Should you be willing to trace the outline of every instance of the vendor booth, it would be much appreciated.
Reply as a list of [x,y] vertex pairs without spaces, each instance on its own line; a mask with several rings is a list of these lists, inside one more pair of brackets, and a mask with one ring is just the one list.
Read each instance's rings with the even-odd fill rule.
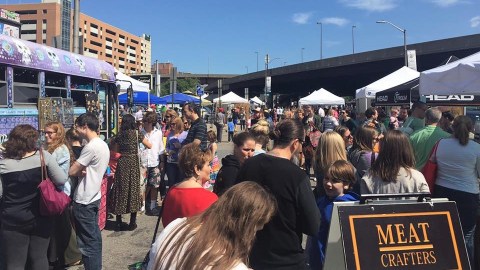
[[341,97],[337,96],[323,88],[320,89],[315,91],[309,95],[305,97],[300,99],[299,102],[300,106],[309,105],[345,105],[345,99]]
[[251,97],[250,102],[254,103],[258,105],[264,105],[265,103],[256,96],[252,98]]
[[132,78],[128,76],[117,70],[115,70],[116,78],[117,82],[115,83],[120,86],[119,91],[121,93],[126,93],[128,88],[132,87],[134,92],[144,92],[148,93],[150,92],[149,85],[147,84]]
[[[144,92],[133,92],[133,104],[137,105],[162,104],[167,104],[158,97],[154,95]],[[128,102],[127,93],[123,93],[118,96],[119,104],[127,104]]]
[[213,102],[216,103],[220,102],[224,104],[248,104],[249,102],[249,101],[239,96],[233,92],[230,92],[218,98],[213,99]]
[[424,71],[420,75],[420,95],[471,95],[480,94],[480,52],[477,53],[448,64],[443,66]]
[[160,102],[158,103],[163,104],[183,104],[188,102],[192,103],[199,104],[200,102],[199,98],[189,95],[181,93],[177,93],[168,95],[159,98]]
[[375,106],[399,106],[406,105],[410,106],[410,104],[420,99],[418,90],[419,82],[419,78],[413,80],[391,88],[375,93]]
[[370,102],[375,98],[375,93],[406,83],[415,79],[419,77],[420,73],[410,68],[404,66],[392,73],[368,85],[363,87],[356,90],[356,94],[355,98],[357,102],[357,109],[360,113],[364,111],[370,106]]

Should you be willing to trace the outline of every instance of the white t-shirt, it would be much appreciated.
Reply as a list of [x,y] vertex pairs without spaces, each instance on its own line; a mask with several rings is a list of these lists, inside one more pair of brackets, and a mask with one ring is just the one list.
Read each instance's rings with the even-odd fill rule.
[[324,109],[320,107],[318,110],[318,112],[319,116],[323,118],[324,116],[325,118],[325,113]]
[[[146,270],[152,270],[155,263],[156,257],[158,252],[163,249],[163,245],[165,241],[176,228],[178,226],[186,222],[187,218],[178,218],[165,227],[161,233],[157,238],[150,251],[149,258],[150,259]],[[229,270],[247,270],[249,269],[244,263],[240,262],[233,267]],[[175,235],[170,243],[170,246],[177,243],[178,237],[182,232],[182,230]],[[178,257],[182,258],[184,253],[187,252],[186,247],[190,244],[185,243]],[[175,270],[177,266],[174,265],[169,268],[169,270]],[[158,269],[165,269],[163,266]],[[205,268],[208,270],[209,268]],[[209,250],[205,251],[206,252]]]
[[106,171],[110,157],[110,152],[107,144],[97,136],[89,142],[83,149],[80,156],[77,160],[77,162],[86,167],[86,176],[80,177],[74,198],[75,202],[82,204],[89,204],[100,199],[101,197],[101,187],[102,179]]
[[163,135],[161,130],[155,128],[149,133],[143,132],[145,137],[152,145],[151,149],[146,148],[143,144],[140,144],[141,152],[141,161],[143,167],[155,167],[159,165],[159,155],[164,154],[165,148],[163,141]]

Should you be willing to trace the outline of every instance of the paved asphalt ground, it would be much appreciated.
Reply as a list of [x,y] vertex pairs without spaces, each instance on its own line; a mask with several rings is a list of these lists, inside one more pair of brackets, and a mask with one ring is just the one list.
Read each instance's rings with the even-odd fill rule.
[[[127,269],[128,265],[137,262],[142,261],[150,247],[157,219],[158,218],[141,214],[137,216],[138,228],[132,232],[116,232],[113,230],[115,223],[115,219],[113,216],[107,220],[106,228],[102,231],[103,249],[103,269],[107,270],[120,269]],[[233,143],[227,143],[227,135],[224,131],[223,138],[223,142],[219,144],[218,151],[218,155],[220,159],[233,152]],[[83,270],[82,265],[69,268],[71,270]],[[124,215],[123,220],[127,223],[129,219],[129,215]],[[159,233],[163,228],[160,223]],[[208,130],[216,128],[213,125]]]

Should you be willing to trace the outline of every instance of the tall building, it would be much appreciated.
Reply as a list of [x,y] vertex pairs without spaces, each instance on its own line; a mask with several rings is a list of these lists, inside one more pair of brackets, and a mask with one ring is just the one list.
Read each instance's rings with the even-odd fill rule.
[[[80,53],[92,57],[105,61],[109,63],[120,71],[127,74],[139,74],[151,72],[151,39],[149,35],[137,36],[82,13],[80,13],[79,23],[80,45]],[[20,38],[26,40],[71,51],[73,46],[73,23],[72,0],[42,0],[42,3],[26,4],[0,5],[0,8],[16,12],[20,15],[20,21],[22,25],[20,31]]]

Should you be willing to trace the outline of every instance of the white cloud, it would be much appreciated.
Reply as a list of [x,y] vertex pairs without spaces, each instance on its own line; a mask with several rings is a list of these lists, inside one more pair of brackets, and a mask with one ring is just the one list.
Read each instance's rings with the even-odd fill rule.
[[479,26],[480,24],[480,16],[475,16],[477,17],[474,17],[470,19],[470,23],[471,27],[473,27],[474,28]]
[[343,26],[349,23],[349,20],[348,20],[344,18],[332,17],[328,17],[330,18],[323,18],[321,21],[322,23],[327,24],[331,24],[339,26]]
[[447,7],[452,6],[461,2],[461,0],[429,0],[433,3],[441,7]]
[[389,10],[393,9],[397,6],[396,4],[396,0],[339,0],[340,2],[349,7],[351,7],[369,11],[376,12],[380,12]]
[[306,13],[297,13],[293,14],[292,19],[293,22],[297,24],[307,24],[312,15],[312,13],[310,12]]

